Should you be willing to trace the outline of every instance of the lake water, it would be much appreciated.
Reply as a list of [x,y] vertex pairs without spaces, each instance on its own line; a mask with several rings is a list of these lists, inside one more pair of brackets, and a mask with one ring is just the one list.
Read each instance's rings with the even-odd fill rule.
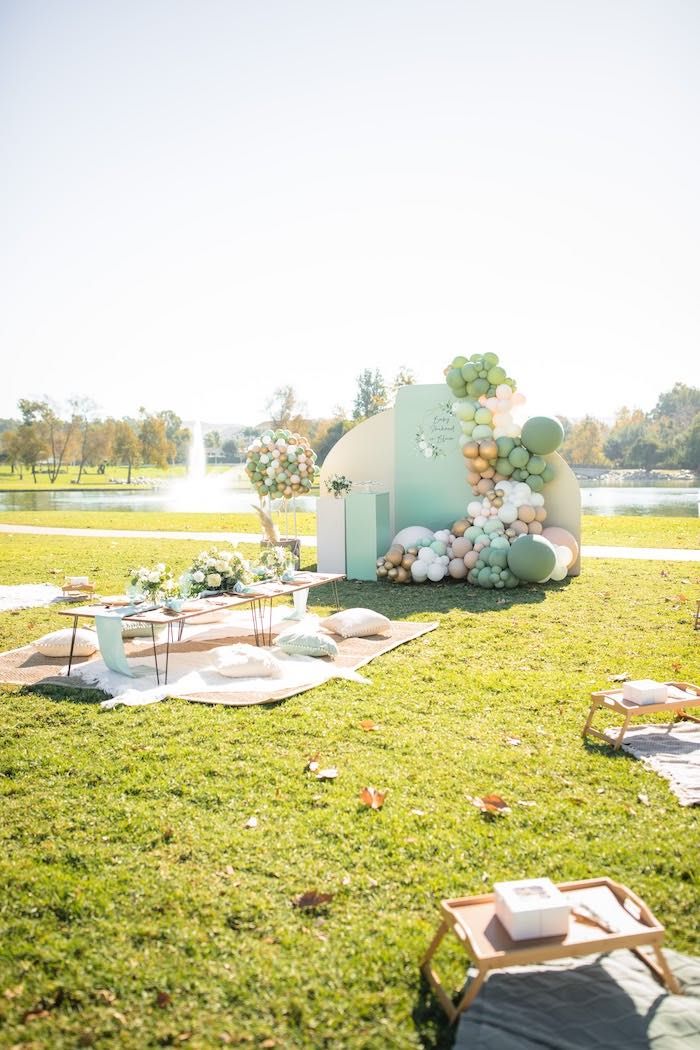
[[[250,512],[257,499],[251,490],[217,489],[193,501],[184,501],[181,493],[156,490],[126,492],[117,489],[105,491],[56,491],[0,492],[0,512],[25,511],[95,511],[186,512],[199,511],[221,513]],[[648,515],[698,517],[699,489],[683,485],[636,486],[631,484],[613,486],[581,482],[582,513],[593,515]],[[298,501],[297,510],[302,511],[315,509],[315,497],[306,497]]]

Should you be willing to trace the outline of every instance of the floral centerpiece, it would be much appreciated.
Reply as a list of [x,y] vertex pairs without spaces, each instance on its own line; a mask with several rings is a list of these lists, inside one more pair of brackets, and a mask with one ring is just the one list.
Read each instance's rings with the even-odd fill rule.
[[282,546],[269,546],[262,549],[259,564],[255,569],[256,575],[262,578],[280,580],[294,574],[294,557],[292,551]]
[[195,596],[205,592],[213,592],[220,591],[233,592],[237,583],[244,585],[252,581],[253,576],[248,561],[234,548],[212,548],[200,553],[189,568],[180,579],[181,592],[187,596]]
[[162,601],[177,592],[177,586],[172,571],[165,563],[159,563],[151,568],[143,566],[130,569],[127,575],[130,582],[130,589],[134,597],[142,595],[154,602]]
[[336,498],[342,498],[348,494],[352,487],[352,481],[344,475],[336,474],[325,480],[325,486],[328,492]]

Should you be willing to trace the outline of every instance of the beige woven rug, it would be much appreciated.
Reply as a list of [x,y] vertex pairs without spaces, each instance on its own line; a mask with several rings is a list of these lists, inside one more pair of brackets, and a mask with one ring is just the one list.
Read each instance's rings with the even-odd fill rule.
[[[30,644],[19,649],[0,654],[0,682],[28,687],[58,686],[73,689],[89,689],[94,688],[82,678],[72,675],[68,677],[61,673],[67,664],[67,658],[46,658],[36,653]],[[381,655],[433,630],[439,625],[435,622],[392,621],[390,635],[345,639],[333,635],[340,651],[331,666],[340,672],[354,671]],[[285,689],[279,680],[271,679],[269,692],[248,692],[241,690],[190,693],[170,692],[169,696],[180,696],[193,702],[234,706],[247,706],[277,702],[317,686],[317,681]],[[220,628],[215,639],[194,638],[173,644],[170,651],[171,661],[177,653],[207,653],[214,646],[251,641],[251,634],[238,629],[235,634],[228,634]],[[153,664],[153,654],[150,644],[125,642],[125,651],[129,657],[138,657],[140,663]],[[74,664],[84,667],[101,658],[99,652],[93,656],[74,660]],[[157,650],[161,671],[165,661],[165,645],[158,645]],[[322,662],[331,663],[325,657]]]

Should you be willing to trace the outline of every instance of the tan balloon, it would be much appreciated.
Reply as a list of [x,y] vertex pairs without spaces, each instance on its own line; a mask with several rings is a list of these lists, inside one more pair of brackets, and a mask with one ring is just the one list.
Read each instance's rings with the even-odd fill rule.
[[542,523],[546,520],[547,516],[547,510],[543,507],[538,507],[536,510],[536,520]]
[[462,579],[467,577],[468,570],[462,558],[453,558],[448,565],[448,572],[450,576],[455,579]]
[[386,561],[390,562],[394,566],[400,565],[404,555],[404,547],[395,546],[397,547],[392,547],[386,556]]
[[536,520],[536,512],[535,508],[529,505],[522,505],[518,511],[518,519],[528,524]]
[[528,530],[527,524],[519,520],[515,520],[511,525],[508,531],[513,533],[515,535],[522,535],[527,534]]
[[387,570],[384,566],[383,563],[382,566],[378,567],[377,570],[377,576],[380,578],[385,578],[387,575]]
[[467,569],[471,569],[475,566],[479,556],[477,551],[473,550],[464,555],[463,559]]
[[473,486],[477,485],[481,479],[481,475],[472,471],[469,471],[467,477],[469,484]]
[[402,560],[401,567],[406,570],[410,570],[411,566],[416,560],[416,555],[412,555],[407,553]]
[[388,576],[392,581],[396,579],[399,571],[397,567],[391,567],[393,568],[388,571]]
[[495,472],[492,467],[488,467],[482,470],[481,474],[483,478],[493,479]]
[[452,545],[452,552],[455,558],[462,558],[473,549],[473,545],[471,541],[463,536],[455,539]]
[[481,456],[477,456],[477,457],[473,459],[473,466],[475,470],[482,472],[487,469],[489,465],[487,460]]
[[411,574],[403,567],[401,566],[397,568],[395,582],[401,583],[405,583]]
[[454,523],[451,530],[453,534],[457,537],[461,537],[469,526],[469,522],[464,519],[460,519]]
[[536,521],[534,521],[528,524],[528,532],[531,534],[541,534],[543,530],[541,523]]
[[493,481],[489,478],[482,478],[476,485],[477,492],[482,495],[486,494],[488,492],[493,490],[494,486]]
[[479,444],[475,441],[471,441],[464,444],[462,451],[464,456],[471,459],[476,458],[479,454]]

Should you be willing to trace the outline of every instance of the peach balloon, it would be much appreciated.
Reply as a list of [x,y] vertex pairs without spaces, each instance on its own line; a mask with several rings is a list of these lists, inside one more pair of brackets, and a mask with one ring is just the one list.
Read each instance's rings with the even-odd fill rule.
[[450,577],[457,579],[464,579],[467,575],[468,570],[462,558],[454,558],[449,562],[448,571]]
[[575,537],[567,530],[561,527],[552,526],[543,529],[543,536],[556,546],[567,546],[572,553],[572,563],[575,562],[579,554],[579,545]]
[[453,534],[457,537],[462,537],[465,531],[470,527],[468,521],[464,519],[460,519],[453,524],[451,530]]
[[476,564],[478,560],[478,552],[474,550],[465,554],[464,559],[464,563],[467,569],[472,569]]
[[518,514],[518,519],[528,524],[536,520],[536,510],[531,506],[526,504],[519,507]]
[[476,487],[478,493],[483,495],[490,491],[494,488],[494,484],[492,480],[488,478],[483,478],[477,482]]
[[536,521],[534,521],[528,524],[528,533],[533,534],[541,534],[543,531],[541,523]]
[[547,516],[547,512],[544,507],[538,507],[536,510],[536,520],[540,522],[544,522]]
[[455,558],[464,558],[465,555],[471,551],[473,546],[471,541],[463,537],[455,539],[452,545],[452,552]]

